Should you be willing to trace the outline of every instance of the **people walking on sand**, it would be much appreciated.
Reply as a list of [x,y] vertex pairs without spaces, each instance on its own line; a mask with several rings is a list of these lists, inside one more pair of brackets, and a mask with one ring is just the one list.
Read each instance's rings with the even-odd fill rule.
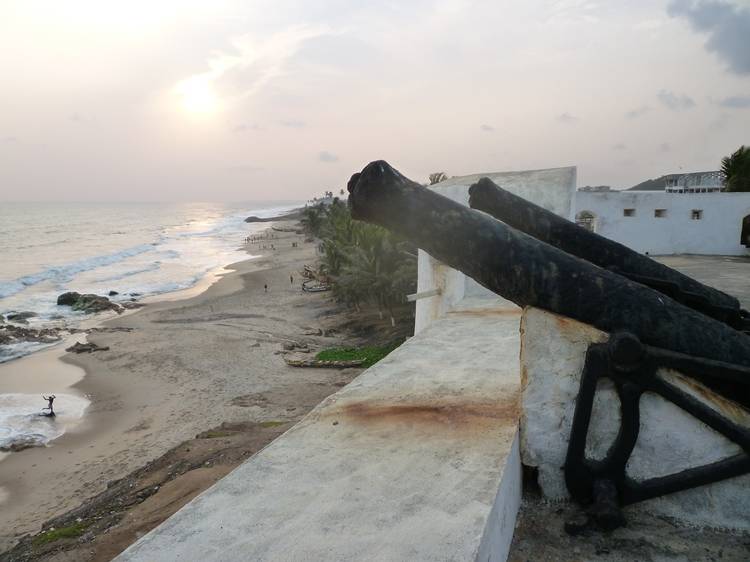
[[267,294],[268,290],[268,285],[266,284],[264,284],[264,292],[266,292]]
[[42,411],[46,410],[50,411],[46,414],[43,415],[54,417],[55,415],[53,408],[53,403],[56,397],[54,394],[53,394],[48,397],[42,396],[44,400],[48,401],[48,406],[42,409]]
[[290,284],[292,285],[294,284],[294,280],[293,275],[290,275]]

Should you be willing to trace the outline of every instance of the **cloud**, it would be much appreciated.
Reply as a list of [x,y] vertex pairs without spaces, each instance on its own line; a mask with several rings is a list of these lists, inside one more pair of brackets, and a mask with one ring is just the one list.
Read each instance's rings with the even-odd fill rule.
[[338,156],[327,151],[321,151],[318,156],[318,159],[320,162],[329,163],[337,162],[339,160]]
[[571,124],[580,120],[576,117],[567,112],[566,112],[557,116],[556,120],[559,122],[567,124]]
[[672,151],[671,150],[671,146],[669,143],[665,142],[664,142],[659,145],[659,150],[664,153]]
[[250,164],[246,164],[240,165],[227,166],[222,169],[232,172],[249,173],[253,173],[263,171],[264,167],[254,165]]
[[750,108],[750,96],[731,96],[715,102],[721,107],[737,109],[738,108]]
[[14,143],[18,142],[18,137],[14,136],[5,136],[7,137],[3,137],[2,140],[5,143]]
[[739,74],[750,74],[750,49],[748,45],[748,37],[750,37],[750,7],[743,7],[726,1],[710,0],[672,0],[668,6],[667,13],[672,17],[686,19],[694,30],[708,36],[705,46],[707,50],[714,53],[727,64],[730,71]]
[[496,129],[492,126],[487,124],[483,124],[480,126],[480,130],[484,132],[494,132],[495,130]]
[[650,112],[651,108],[648,106],[644,105],[629,111],[624,114],[627,119],[636,119]]
[[252,34],[241,35],[230,40],[231,50],[213,53],[206,61],[207,70],[190,76],[175,84],[174,90],[176,94],[185,98],[196,92],[205,92],[205,96],[228,100],[237,100],[251,96],[256,93],[271,80],[286,73],[286,64],[301,48],[306,41],[331,33],[327,26],[296,25],[259,39]]
[[669,109],[675,111],[690,109],[696,105],[694,100],[685,94],[678,95],[670,91],[665,90],[661,90],[657,95],[660,102]]
[[644,20],[638,23],[633,26],[634,29],[640,31],[652,31],[656,30],[660,28],[664,25],[664,20],[660,19],[647,19],[649,20]]
[[249,124],[243,123],[235,126],[232,131],[236,133],[242,133],[253,130],[260,130],[260,126],[256,124]]
[[612,146],[612,150],[618,151],[622,151],[627,149],[627,148],[625,144],[621,142],[619,142]]
[[306,127],[306,123],[304,121],[296,120],[285,120],[280,122],[281,125],[285,127],[292,128],[302,128]]
[[79,112],[75,112],[69,115],[70,121],[76,124],[81,125],[85,125],[94,123],[96,121],[91,117],[83,114]]

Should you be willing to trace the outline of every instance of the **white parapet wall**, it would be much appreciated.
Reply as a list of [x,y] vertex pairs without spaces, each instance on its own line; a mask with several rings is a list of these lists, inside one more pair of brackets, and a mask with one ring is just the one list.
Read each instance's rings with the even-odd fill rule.
[[[430,189],[467,207],[469,200],[469,187],[486,176],[501,187],[572,221],[574,214],[574,201],[576,185],[576,167],[562,167],[548,169],[525,171],[498,172],[455,177],[431,186]],[[497,296],[482,287],[472,279],[432,258],[428,253],[420,250],[418,258],[418,293],[425,293],[437,289],[439,294],[426,298],[417,300],[416,309],[415,333],[418,333],[455,306],[466,297],[498,300]]]
[[[538,469],[538,482],[545,497],[554,500],[569,500],[563,471],[572,422],[586,352],[589,344],[607,341],[608,335],[588,325],[534,308],[527,308],[523,314],[521,338],[522,406],[520,434],[522,463]],[[626,470],[628,476],[637,481],[670,474],[723,459],[741,452],[739,447],[675,405],[652,393],[645,393],[641,399],[640,433]],[[750,530],[750,474],[654,499],[627,507],[625,513],[642,510],[695,525]],[[604,378],[598,385],[593,407],[586,452],[588,458],[602,459],[618,432],[620,417],[619,400],[612,384]],[[691,395],[750,429],[750,416],[740,408],[704,388]],[[689,387],[680,382],[679,373],[659,372],[661,376],[689,391],[701,386],[694,382]]]
[[748,255],[748,248],[740,243],[744,220],[750,216],[750,193],[703,193],[685,194],[643,191],[609,192],[576,192],[576,215],[587,212],[593,214],[594,231],[598,234],[621,243],[639,252],[655,255],[688,254],[729,255]]

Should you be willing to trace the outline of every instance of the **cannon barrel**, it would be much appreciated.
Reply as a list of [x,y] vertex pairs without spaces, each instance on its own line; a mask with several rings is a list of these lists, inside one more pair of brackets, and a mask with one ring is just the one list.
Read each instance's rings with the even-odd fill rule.
[[351,178],[348,185],[350,207],[354,218],[382,226],[410,240],[436,258],[471,277],[490,290],[521,306],[533,306],[588,323],[606,332],[630,331],[646,344],[682,353],[750,367],[750,338],[718,321],[680,304],[661,293],[576,257],[514,229],[488,215],[461,205],[404,177],[384,161],[374,161]]
[[638,253],[627,247],[581,227],[527,200],[499,187],[488,178],[483,178],[469,188],[469,207],[486,212],[510,226],[566,252],[653,288],[696,310],[737,327],[741,321],[740,305],[737,299]]

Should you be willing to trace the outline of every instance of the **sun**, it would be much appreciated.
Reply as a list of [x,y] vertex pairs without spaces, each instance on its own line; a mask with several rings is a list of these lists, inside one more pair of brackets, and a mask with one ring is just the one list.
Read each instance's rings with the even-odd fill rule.
[[198,115],[209,115],[215,113],[219,108],[220,103],[217,95],[210,80],[203,76],[194,76],[177,84],[175,88],[175,92],[179,98],[182,109],[191,114]]

